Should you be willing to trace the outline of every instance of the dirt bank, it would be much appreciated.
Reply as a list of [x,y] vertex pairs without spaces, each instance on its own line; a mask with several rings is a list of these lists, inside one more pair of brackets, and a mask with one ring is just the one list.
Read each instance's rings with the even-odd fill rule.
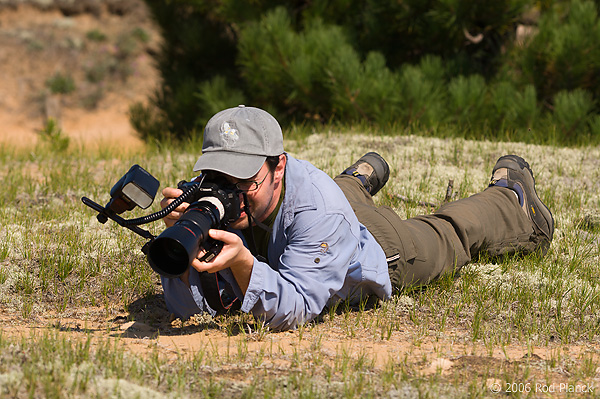
[[67,2],[44,2],[22,1],[0,2],[0,68],[1,72],[0,97],[0,143],[26,147],[34,146],[48,118],[57,120],[64,134],[72,139],[71,143],[118,143],[122,146],[141,146],[140,141],[130,127],[128,119],[128,106],[137,101],[144,101],[156,87],[158,79],[152,56],[158,49],[160,37],[142,1],[126,0],[118,3],[109,1]]

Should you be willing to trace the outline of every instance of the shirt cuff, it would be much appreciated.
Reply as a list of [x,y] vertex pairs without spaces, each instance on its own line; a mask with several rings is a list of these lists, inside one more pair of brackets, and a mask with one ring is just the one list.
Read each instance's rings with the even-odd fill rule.
[[260,294],[263,290],[266,275],[267,271],[265,268],[270,268],[266,263],[261,262],[254,258],[254,262],[249,284],[245,294],[241,309],[244,313],[249,313],[258,301],[260,298]]

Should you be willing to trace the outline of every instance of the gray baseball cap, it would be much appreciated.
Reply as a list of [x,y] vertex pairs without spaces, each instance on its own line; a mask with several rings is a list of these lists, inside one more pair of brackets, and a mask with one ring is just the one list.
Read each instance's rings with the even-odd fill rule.
[[268,156],[277,156],[283,153],[283,137],[281,127],[275,118],[267,112],[258,108],[239,105],[238,107],[226,109],[216,114],[210,119],[205,127],[202,154],[194,166],[194,171],[208,170],[221,172],[239,179],[247,179],[255,175],[260,169]]

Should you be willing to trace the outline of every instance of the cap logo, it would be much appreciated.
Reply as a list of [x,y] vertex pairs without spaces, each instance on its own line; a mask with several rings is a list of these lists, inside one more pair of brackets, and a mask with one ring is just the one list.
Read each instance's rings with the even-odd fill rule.
[[239,135],[238,131],[235,126],[235,122],[224,122],[221,126],[220,131],[220,135],[226,148],[232,148],[239,139]]

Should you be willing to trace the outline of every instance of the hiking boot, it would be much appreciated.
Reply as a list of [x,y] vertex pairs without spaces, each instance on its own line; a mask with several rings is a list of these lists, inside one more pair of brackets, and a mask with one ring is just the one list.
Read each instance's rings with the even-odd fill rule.
[[371,196],[375,195],[386,183],[389,177],[389,167],[386,161],[378,154],[374,152],[369,152],[363,156],[356,162],[341,173],[357,177],[362,183]]
[[535,232],[542,235],[547,241],[546,248],[549,244],[553,237],[554,227],[554,222],[553,217],[550,211],[537,195],[535,188],[535,179],[528,163],[521,157],[514,155],[507,155],[499,158],[492,172],[492,177],[490,182],[490,186],[498,186],[510,188],[517,193],[521,207],[533,224]]

